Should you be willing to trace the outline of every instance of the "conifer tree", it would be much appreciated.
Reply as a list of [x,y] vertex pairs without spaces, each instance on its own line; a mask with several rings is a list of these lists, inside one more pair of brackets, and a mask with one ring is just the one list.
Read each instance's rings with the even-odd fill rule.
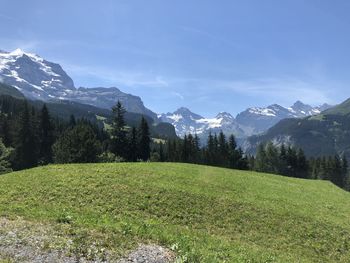
[[46,106],[46,104],[45,103],[41,110],[40,121],[40,157],[41,161],[45,164],[47,164],[52,162],[52,146],[54,142],[54,133],[53,135],[54,128],[52,123],[51,122],[51,118],[49,114],[49,112]]
[[130,161],[135,162],[137,161],[138,153],[137,136],[137,131],[135,127],[132,127],[129,140],[128,159]]
[[33,167],[37,165],[38,161],[38,151],[39,153],[38,144],[38,138],[36,133],[35,135],[35,130],[33,126],[36,122],[33,119],[32,112],[30,112],[27,102],[25,102],[24,105],[23,110],[20,116],[18,130],[16,136],[16,140],[15,155],[16,160],[15,169],[24,169]]
[[303,178],[308,178],[308,169],[309,169],[307,160],[303,151],[300,147],[297,153],[297,169],[296,167],[297,172],[296,177]]
[[0,174],[6,173],[12,171],[10,162],[9,160],[13,150],[12,148],[6,148],[6,147],[3,143],[1,137],[0,139]]
[[72,128],[68,128],[60,137],[53,146],[53,150],[54,160],[57,163],[91,163],[97,161],[97,157],[101,150],[101,146],[98,140],[96,139],[96,135],[94,131],[91,126],[83,122],[81,122]]
[[261,172],[265,172],[268,170],[267,163],[267,158],[264,144],[259,144],[256,155],[255,162],[255,170]]
[[112,109],[114,116],[112,124],[111,135],[111,142],[110,144],[111,148],[111,152],[118,156],[125,158],[127,158],[126,145],[127,147],[127,133],[125,128],[126,124],[124,118],[126,111],[122,105],[120,101],[118,101],[116,105]]
[[147,122],[144,117],[142,117],[140,126],[139,131],[138,149],[140,160],[141,158],[144,162],[145,161],[149,160],[150,156],[150,145],[151,141],[148,123]]

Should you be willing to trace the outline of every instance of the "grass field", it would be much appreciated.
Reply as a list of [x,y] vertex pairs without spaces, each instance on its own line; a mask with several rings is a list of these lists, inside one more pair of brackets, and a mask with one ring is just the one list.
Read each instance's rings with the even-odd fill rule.
[[72,237],[77,249],[83,251],[86,243],[93,241],[101,247],[120,255],[142,243],[153,243],[172,248],[184,262],[349,262],[350,254],[350,194],[325,181],[302,180],[252,172],[237,171],[198,165],[158,163],[114,164],[52,165],[4,175],[0,177],[0,217],[14,220],[19,217],[29,222],[37,222],[61,230]]

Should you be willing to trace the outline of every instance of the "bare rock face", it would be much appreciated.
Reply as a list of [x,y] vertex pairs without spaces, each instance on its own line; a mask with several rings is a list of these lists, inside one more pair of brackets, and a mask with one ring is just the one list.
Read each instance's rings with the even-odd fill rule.
[[118,261],[117,263],[167,263],[174,262],[175,258],[175,254],[171,251],[167,249],[160,246],[154,245],[140,245],[137,249],[133,251],[128,255],[124,258]]

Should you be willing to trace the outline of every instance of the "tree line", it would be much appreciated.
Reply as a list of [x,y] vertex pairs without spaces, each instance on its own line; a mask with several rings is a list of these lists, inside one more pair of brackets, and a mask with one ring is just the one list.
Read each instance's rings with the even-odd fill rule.
[[268,143],[259,145],[257,151],[256,156],[249,156],[249,165],[251,169],[259,172],[263,172],[282,175],[292,177],[308,179],[315,179],[328,180],[340,187],[347,190],[350,190],[350,181],[348,169],[348,162],[346,156],[341,157],[337,155],[328,157],[308,158],[307,159],[302,149],[284,145],[276,146],[271,142]]
[[205,146],[201,146],[200,140],[197,134],[194,135],[190,134],[185,135],[183,139],[169,140],[165,143],[160,142],[152,151],[151,158],[156,161],[175,162],[202,164],[235,169],[248,170],[248,160],[244,155],[242,150],[237,145],[234,135],[232,135],[227,139],[226,135],[221,131],[218,135],[216,134],[209,133]]
[[126,124],[124,116],[126,111],[119,101],[112,109],[113,117],[110,126],[106,128],[83,118],[76,120],[73,114],[68,122],[51,116],[45,104],[39,110],[24,101],[4,96],[0,100],[0,173],[54,163],[76,163],[138,161],[178,162],[210,165],[221,167],[270,173],[299,178],[329,180],[338,186],[346,189],[350,189],[348,170],[348,164],[345,156],[337,156],[318,158],[307,158],[302,150],[291,146],[282,145],[278,147],[271,143],[259,145],[255,156],[247,156],[237,145],[234,135],[227,137],[222,131],[218,134],[209,133],[205,145],[201,144],[198,134],[186,134],[183,139],[151,140],[149,125],[143,117],[137,127],[130,127]]
[[14,99],[9,96],[2,96],[0,100],[0,173],[7,172],[13,170],[19,170],[52,163],[76,163],[103,162],[148,160],[151,152],[150,147],[151,141],[149,127],[147,122],[143,117],[138,127],[128,127],[125,122],[124,118],[125,110],[119,101],[113,109],[114,118],[111,124],[111,128],[107,131],[95,123],[83,118],[76,120],[73,114],[68,122],[61,119],[52,117],[46,105],[39,110],[32,106],[26,101]]

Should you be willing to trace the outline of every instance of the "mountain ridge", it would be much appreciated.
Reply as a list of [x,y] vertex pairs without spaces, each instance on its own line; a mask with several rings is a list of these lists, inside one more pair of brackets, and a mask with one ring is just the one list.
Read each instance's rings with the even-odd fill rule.
[[244,138],[262,133],[266,131],[283,119],[292,118],[301,118],[320,114],[323,110],[331,108],[332,106],[325,104],[315,107],[305,104],[300,101],[297,101],[291,106],[287,108],[277,104],[273,104],[266,107],[251,107],[239,113],[235,117],[231,114],[227,112],[221,112],[212,118],[207,118],[193,112],[189,109],[185,107],[181,107],[176,110],[177,111],[160,114],[158,116],[161,121],[171,123],[175,128],[178,136],[182,137],[186,134],[190,133],[194,133],[205,136],[210,132],[218,132],[221,130],[227,134],[235,134],[236,137],[240,138]]
[[101,87],[93,88],[75,87],[74,82],[59,64],[50,62],[35,54],[26,52],[20,49],[17,49],[11,52],[0,51],[0,81],[16,88],[27,98],[34,100],[41,100],[45,101],[52,100],[68,100],[91,105],[96,107],[110,109],[120,100],[128,111],[143,114],[150,116],[157,121],[157,114],[145,107],[140,97],[125,93],[115,87],[107,88]]
[[343,103],[329,109],[324,110],[319,114],[298,119],[286,119],[282,120],[268,130],[263,134],[251,136],[243,143],[242,147],[247,153],[254,154],[259,144],[271,141],[276,145],[287,144],[292,145],[303,149],[306,155],[315,157],[316,156],[322,156],[345,155],[348,159],[350,155],[350,99],[346,99]]

